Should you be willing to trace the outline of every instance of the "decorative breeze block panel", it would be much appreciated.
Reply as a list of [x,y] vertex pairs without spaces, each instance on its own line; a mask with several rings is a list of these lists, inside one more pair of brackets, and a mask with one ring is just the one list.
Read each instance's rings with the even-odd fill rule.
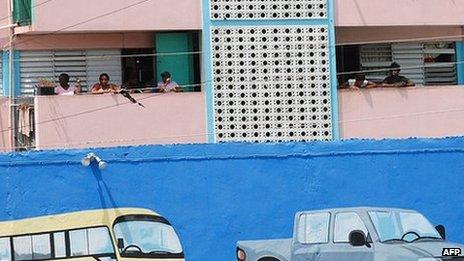
[[327,0],[210,0],[211,16],[211,20],[232,20],[263,19],[322,19],[327,18]]
[[255,142],[328,140],[332,139],[331,103],[328,35],[327,26],[284,26],[280,27],[211,27],[213,69],[213,78],[216,140],[220,142],[235,141],[251,141]]

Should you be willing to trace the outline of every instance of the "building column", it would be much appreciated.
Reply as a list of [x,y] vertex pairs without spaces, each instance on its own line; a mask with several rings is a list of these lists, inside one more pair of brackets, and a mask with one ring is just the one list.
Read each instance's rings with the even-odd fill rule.
[[456,65],[457,77],[457,81],[458,85],[464,85],[464,42],[462,41],[458,41],[460,42],[456,42]]
[[[14,92],[14,96],[19,96],[21,95],[20,78],[20,51],[14,51],[13,58],[13,74]],[[3,73],[3,96],[9,96],[9,51],[4,51],[2,54],[2,59],[3,67],[2,65]]]

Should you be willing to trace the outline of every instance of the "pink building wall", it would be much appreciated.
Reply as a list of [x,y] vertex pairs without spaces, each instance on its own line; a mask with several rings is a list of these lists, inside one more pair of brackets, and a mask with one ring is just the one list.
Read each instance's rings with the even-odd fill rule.
[[153,32],[134,32],[132,33],[95,33],[63,34],[43,35],[39,37],[36,35],[18,35],[15,44],[15,48],[19,50],[38,50],[61,49],[101,49],[124,48],[154,48],[154,36]]
[[[7,25],[10,23],[10,20],[6,18],[9,16],[8,7],[8,1],[10,0],[0,0],[0,27]],[[9,31],[8,29],[0,29],[0,47],[2,47],[6,44],[8,43],[8,39]]]
[[[52,1],[42,0],[35,0],[38,6],[34,12],[34,22],[32,26],[32,31],[46,32],[58,30],[68,26],[74,26],[62,31],[67,32],[114,31],[133,31],[201,29],[201,0],[164,0],[148,1],[132,7],[124,8],[140,1],[134,0],[83,0],[79,1],[57,0]],[[439,25],[464,25],[464,2],[456,0],[335,0],[335,16],[336,26],[410,26]],[[124,9],[120,11],[107,16],[97,17],[118,9]],[[95,19],[79,25],[77,24],[94,17]]]
[[462,26],[370,26],[366,27],[336,27],[336,44],[350,44],[388,42],[396,42],[419,41],[434,41],[435,39],[438,41],[461,41],[463,38],[463,31]]
[[[140,4],[128,7],[141,1],[139,0],[82,0],[78,1],[60,0],[49,1],[45,0],[36,0],[36,6],[46,1],[48,2],[40,6],[33,12],[34,16],[32,30],[44,32],[60,30],[65,27],[71,27],[62,31],[67,32],[124,31],[176,30],[201,29],[202,25],[201,20],[201,0],[165,0],[147,1]],[[104,15],[114,10],[122,10],[100,18],[95,18]],[[81,22],[85,20],[92,20],[85,23]]]
[[174,94],[138,94],[133,96],[143,104],[145,108],[129,103],[127,99],[119,95],[52,96],[39,96],[35,98],[36,122],[36,145],[37,149],[99,147],[154,144],[191,143],[203,143],[207,141],[205,98],[203,93],[176,93]]
[[359,138],[372,138],[376,139],[393,138],[426,137],[462,136],[464,132],[464,88],[460,86],[450,86],[446,87],[389,88],[384,88],[361,90],[339,90],[339,97],[340,135],[342,139]]
[[464,25],[464,1],[458,0],[335,0],[335,20],[336,26],[417,26],[432,25]]
[[9,105],[10,104],[8,98],[0,98],[0,152],[4,152],[11,151],[12,148],[11,143],[11,131],[6,131],[8,130],[10,126]]

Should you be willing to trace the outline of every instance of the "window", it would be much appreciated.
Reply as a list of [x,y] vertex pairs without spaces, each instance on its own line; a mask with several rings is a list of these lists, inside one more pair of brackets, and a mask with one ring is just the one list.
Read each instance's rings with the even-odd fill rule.
[[40,235],[14,237],[13,242],[14,254],[15,260],[31,260],[46,259],[50,259],[51,257],[50,234],[38,234]]
[[[379,237],[382,242],[389,240],[402,239],[406,233],[412,231],[423,237],[428,237],[441,238],[436,230],[425,217],[418,213],[410,212],[381,211],[380,211],[371,211],[369,215],[373,223]],[[412,240],[418,237],[411,234],[412,238],[408,237],[404,238],[406,240]]]
[[32,246],[33,252],[32,250],[33,258],[34,260],[39,259],[47,259],[51,258],[50,236],[49,234],[43,234],[41,235],[36,235],[32,236]]
[[179,239],[172,226],[168,224],[151,220],[138,220],[134,219],[132,220],[122,221],[115,224],[114,229],[115,235],[118,240],[120,239],[124,240],[125,247],[121,252],[121,256],[131,256],[140,254],[140,249],[143,253],[154,254],[150,257],[156,257],[161,254],[167,257],[170,255],[174,258],[175,257],[183,252]]
[[316,213],[314,214],[302,214],[299,219],[298,228],[298,232],[297,237],[299,242],[305,244],[324,243],[328,243],[328,235],[330,215],[329,213]]
[[366,74],[367,79],[376,82],[380,82],[387,76],[388,68],[393,61],[397,62],[402,66],[401,75],[410,79],[417,85],[453,85],[457,84],[457,76],[455,63],[456,59],[454,42],[439,42],[429,43],[414,42],[410,43],[378,44],[360,45],[360,61],[361,69],[367,71]]
[[22,26],[31,24],[31,20],[32,14],[31,16],[32,6],[32,0],[14,0],[13,17],[14,21],[18,23]]
[[20,236],[22,237],[17,237],[13,238],[14,256],[15,260],[32,260],[32,240],[31,236]]
[[56,83],[58,82],[58,78],[61,73],[67,73],[70,77],[70,82],[75,84],[78,78],[82,87],[83,91],[87,91],[94,83],[98,82],[99,75],[104,72],[109,74],[112,83],[119,85],[121,84],[121,51],[118,49],[109,49],[105,50],[77,50],[67,51],[61,50],[39,51],[20,51],[20,81],[21,95],[26,96],[33,96],[35,91],[35,86],[38,85],[40,78],[46,78],[50,79]]
[[10,238],[0,238],[0,260],[11,260],[11,253]]
[[364,232],[367,237],[368,231],[360,217],[355,213],[338,213],[335,218],[334,243],[349,243],[349,235],[352,231],[356,230],[360,230]]
[[113,252],[113,248],[111,238],[108,229],[101,227],[103,228],[96,228],[88,229],[89,247],[89,254],[100,254],[111,253]]
[[111,238],[108,229],[103,227],[98,228],[94,228],[75,230],[69,232],[71,256],[79,256],[113,254],[113,250]]
[[65,233],[63,232],[58,232],[53,234],[54,248],[54,253],[56,258],[61,258],[66,257],[66,252]]

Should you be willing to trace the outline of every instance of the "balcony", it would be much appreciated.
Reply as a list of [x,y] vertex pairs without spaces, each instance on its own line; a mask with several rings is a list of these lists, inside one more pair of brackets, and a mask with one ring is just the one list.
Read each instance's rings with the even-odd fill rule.
[[464,88],[457,86],[445,86],[435,87],[396,88],[386,88],[355,90],[339,90],[339,105],[340,135],[342,139],[361,138],[369,138],[376,139],[421,137],[428,138],[464,135]]
[[35,148],[40,149],[97,147],[105,147],[131,145],[160,144],[187,143],[205,143],[207,139],[206,131],[205,98],[203,93],[175,93],[171,94],[134,94],[133,97],[142,103],[146,108],[131,103],[121,95],[46,96],[39,96],[35,98],[36,141]]

